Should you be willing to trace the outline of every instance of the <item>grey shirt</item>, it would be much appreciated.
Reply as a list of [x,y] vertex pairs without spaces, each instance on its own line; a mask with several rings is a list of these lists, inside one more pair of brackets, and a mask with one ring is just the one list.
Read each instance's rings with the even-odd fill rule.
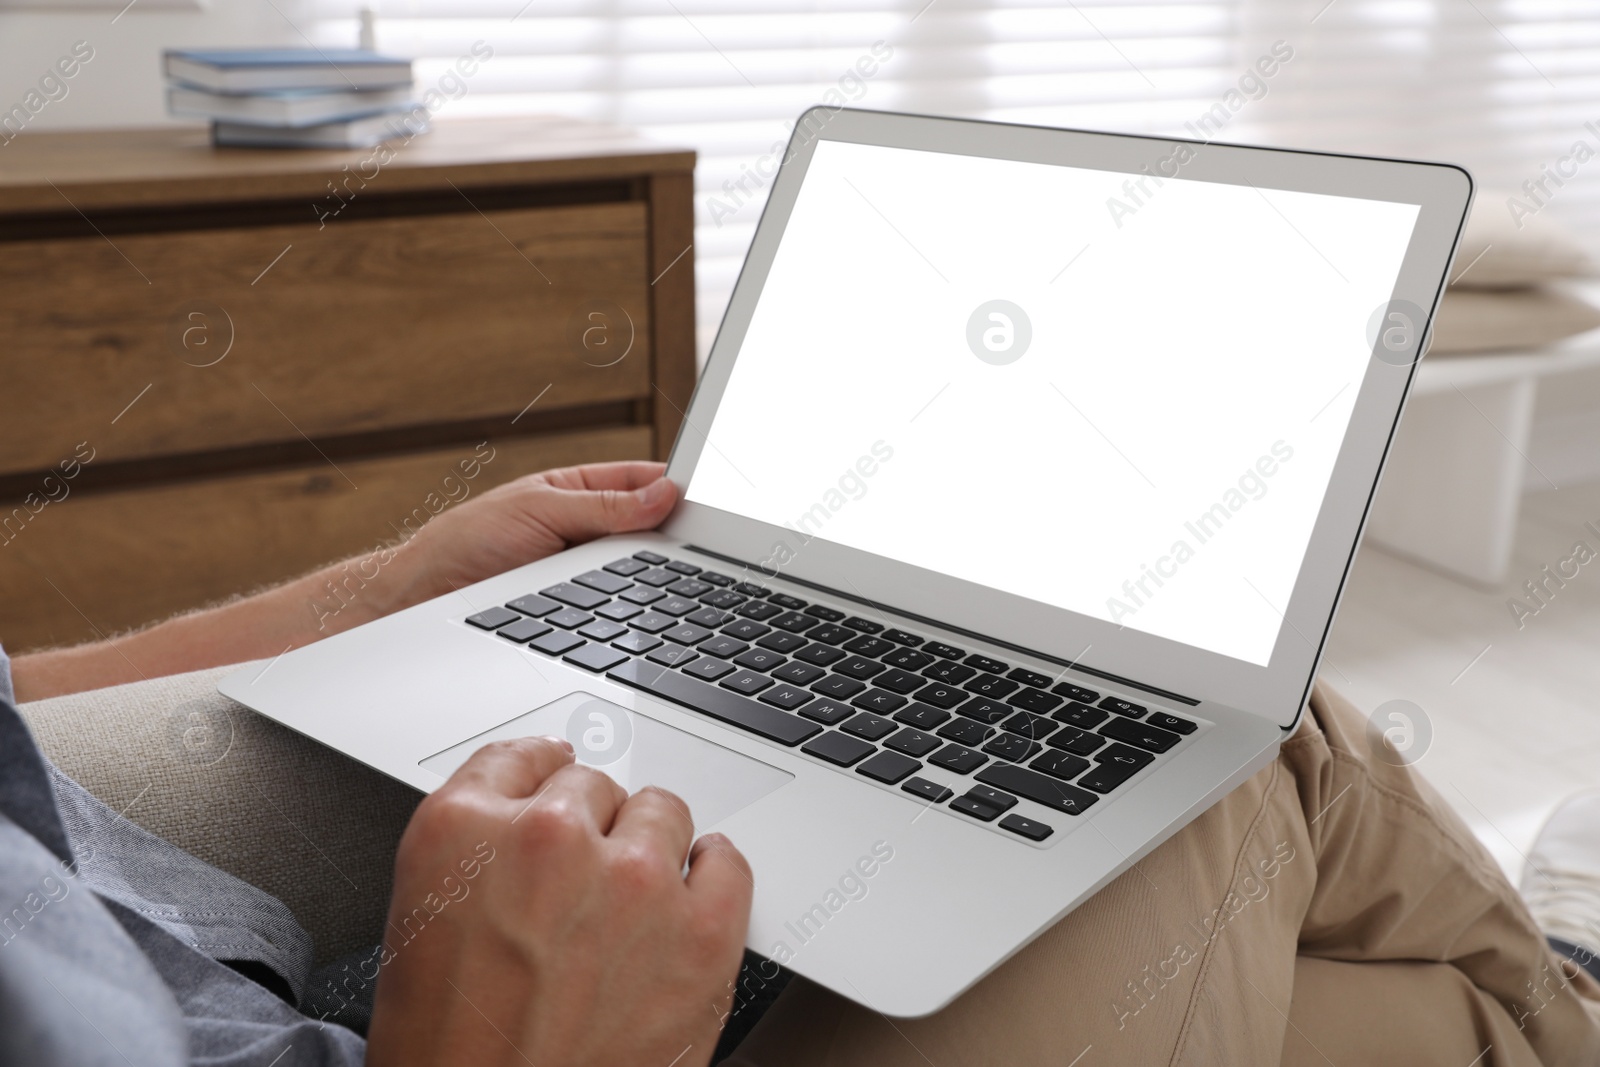
[[[9,664],[0,650],[0,1064],[4,1067],[175,1067],[186,1064],[268,1067],[359,1064],[364,1059],[365,1041],[345,1027],[305,1015],[291,1003],[304,996],[311,957],[310,939],[280,902],[133,825],[47,763],[13,706]],[[276,993],[241,972],[258,975],[282,993]]]

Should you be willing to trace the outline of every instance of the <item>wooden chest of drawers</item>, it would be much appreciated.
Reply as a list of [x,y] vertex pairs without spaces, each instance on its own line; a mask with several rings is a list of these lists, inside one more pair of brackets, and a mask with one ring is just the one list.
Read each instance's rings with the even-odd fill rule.
[[202,129],[24,135],[0,149],[0,639],[12,651],[104,635],[298,573],[391,538],[483,440],[494,450],[468,493],[553,465],[666,455],[694,384],[692,153],[647,145],[618,131],[562,120],[498,119],[449,122],[391,153],[212,150]]

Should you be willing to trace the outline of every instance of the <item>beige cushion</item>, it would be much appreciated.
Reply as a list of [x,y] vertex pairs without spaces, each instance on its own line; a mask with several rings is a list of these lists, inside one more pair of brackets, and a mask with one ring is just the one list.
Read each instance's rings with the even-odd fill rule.
[[[1452,286],[1464,289],[1500,289],[1536,286],[1553,279],[1594,274],[1594,265],[1581,245],[1544,211],[1514,219],[1507,205],[1510,196],[1504,192],[1479,190],[1452,269]],[[1516,198],[1529,204],[1525,196]]]
[[251,712],[216,692],[216,681],[235,668],[221,668],[25,704],[18,708],[47,757],[102,801],[138,825],[283,900],[313,937],[318,964],[379,941],[392,884],[393,854],[400,835],[420,797],[415,791]]
[[1554,290],[1538,289],[1489,291],[1485,290],[1450,289],[1445,292],[1435,322],[1429,355],[1540,347],[1600,326],[1600,309],[1575,297]]

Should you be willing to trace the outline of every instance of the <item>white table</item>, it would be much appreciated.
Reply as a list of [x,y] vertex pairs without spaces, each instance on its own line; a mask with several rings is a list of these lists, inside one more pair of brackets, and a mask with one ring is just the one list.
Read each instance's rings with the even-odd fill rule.
[[1515,535],[1518,509],[1524,486],[1546,481],[1527,459],[1533,412],[1540,379],[1600,365],[1600,329],[1537,350],[1423,357],[1385,472],[1365,536],[1384,547],[1478,585],[1495,586],[1504,581]]

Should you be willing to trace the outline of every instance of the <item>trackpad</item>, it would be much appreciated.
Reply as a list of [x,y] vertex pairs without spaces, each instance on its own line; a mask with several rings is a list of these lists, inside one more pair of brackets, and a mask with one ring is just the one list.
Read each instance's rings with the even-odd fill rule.
[[631,793],[648,784],[673,791],[688,803],[697,832],[706,830],[793,779],[793,775],[587,693],[575,692],[459,743],[419,762],[421,767],[447,778],[479,748],[494,740],[543,735],[563,737],[572,742],[579,762],[601,769]]

